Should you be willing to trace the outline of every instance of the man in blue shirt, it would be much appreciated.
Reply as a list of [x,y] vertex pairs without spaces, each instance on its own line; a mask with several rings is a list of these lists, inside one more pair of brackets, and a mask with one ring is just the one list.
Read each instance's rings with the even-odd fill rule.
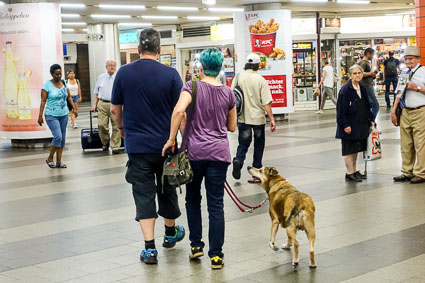
[[[142,56],[141,59],[121,67],[116,76],[113,88],[111,113],[124,140],[129,159],[127,165],[126,181],[132,185],[133,195],[136,206],[136,219],[140,224],[145,242],[145,247],[140,256],[141,261],[150,264],[157,264],[157,252],[154,241],[154,231],[155,221],[159,214],[164,218],[165,232],[163,247],[168,248],[174,247],[177,242],[183,239],[185,232],[183,227],[175,225],[175,219],[181,215],[175,187],[165,183],[163,193],[161,180],[163,165],[165,158],[161,156],[163,144],[167,142],[170,130],[172,112],[178,100],[182,86],[182,81],[176,70],[159,63],[157,59],[161,49],[160,44],[160,33],[154,29],[150,28],[140,32],[139,52]],[[158,214],[155,202],[156,194],[158,198]]]

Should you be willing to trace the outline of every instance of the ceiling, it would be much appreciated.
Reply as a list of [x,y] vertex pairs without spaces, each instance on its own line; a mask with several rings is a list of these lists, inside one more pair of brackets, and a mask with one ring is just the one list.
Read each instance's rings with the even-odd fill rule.
[[[414,0],[371,0],[371,3],[363,5],[355,4],[344,4],[333,2],[337,0],[328,0],[328,2],[314,3],[316,1],[327,1],[325,0],[310,0],[310,2],[296,2],[302,0],[287,0],[283,1],[263,0],[217,0],[215,5],[209,6],[203,5],[201,0],[178,0],[172,1],[168,0],[146,1],[77,0],[46,0],[38,2],[51,2],[56,3],[79,4],[84,3],[86,6],[82,8],[62,7],[62,14],[78,14],[77,18],[63,18],[63,22],[71,23],[80,22],[89,24],[94,23],[150,23],[155,26],[162,25],[188,24],[208,21],[227,20],[231,20],[233,12],[211,12],[207,8],[243,8],[247,11],[264,9],[265,7],[277,9],[289,9],[293,11],[293,17],[313,17],[317,11],[326,16],[332,15],[349,16],[382,15],[414,11]],[[191,11],[169,11],[159,10],[157,6],[188,7],[197,7],[199,10]],[[131,17],[121,19],[105,18],[92,18],[92,14],[126,15]],[[169,19],[144,19],[140,16],[177,16],[177,18]],[[124,9],[125,5],[142,5],[147,8],[143,10],[138,10]],[[119,5],[123,9],[105,9],[97,6],[102,4]],[[187,16],[208,17],[217,17],[217,19],[209,20],[205,19],[193,20],[188,20]],[[85,26],[73,26],[70,24],[63,27],[66,28],[75,28],[77,32]],[[26,2],[24,1],[8,1],[2,0],[6,3]]]

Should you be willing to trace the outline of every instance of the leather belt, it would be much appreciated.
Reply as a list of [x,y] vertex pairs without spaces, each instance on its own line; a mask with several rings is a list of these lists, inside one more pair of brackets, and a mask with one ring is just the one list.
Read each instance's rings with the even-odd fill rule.
[[406,107],[403,108],[410,110],[415,110],[419,109],[423,107],[425,107],[425,105],[422,105],[414,108]]
[[109,100],[99,99],[100,100],[107,103],[111,103],[110,102]]

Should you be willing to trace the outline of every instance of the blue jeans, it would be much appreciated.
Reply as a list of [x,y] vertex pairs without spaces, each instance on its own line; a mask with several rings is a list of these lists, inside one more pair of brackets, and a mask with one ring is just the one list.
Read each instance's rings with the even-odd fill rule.
[[373,86],[366,86],[367,96],[368,100],[374,121],[379,111],[379,104],[377,100]]
[[242,123],[238,123],[238,132],[239,130],[238,141],[239,145],[238,146],[236,156],[234,159],[239,161],[242,167],[248,150],[250,146],[252,139],[252,132],[254,135],[254,146],[253,161],[252,166],[256,168],[262,168],[262,159],[264,151],[265,143],[265,125],[251,125]]
[[209,219],[209,249],[208,254],[210,258],[217,256],[223,257],[222,248],[224,241],[225,227],[223,195],[224,197],[224,184],[229,163],[218,161],[203,161],[190,161],[194,175],[192,182],[186,185],[186,206],[188,225],[190,230],[189,239],[191,243],[191,247],[199,247],[203,248],[205,244],[202,239],[201,192],[201,183],[205,177],[205,184],[207,200],[207,204]]
[[392,83],[394,92],[393,105],[396,97],[395,91],[397,87],[398,79],[397,77],[392,77],[394,78],[386,78],[385,83],[385,98],[387,106],[387,107],[391,107],[391,103],[389,95],[390,91],[390,86]]
[[62,148],[65,146],[66,128],[68,121],[68,115],[62,116],[57,116],[45,115],[45,119],[48,126],[51,131],[53,136],[52,143],[51,145],[57,147]]

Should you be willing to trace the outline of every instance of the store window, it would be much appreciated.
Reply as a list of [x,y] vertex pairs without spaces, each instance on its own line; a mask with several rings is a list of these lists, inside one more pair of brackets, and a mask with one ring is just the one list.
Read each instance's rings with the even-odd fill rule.
[[316,84],[316,43],[312,41],[307,42],[297,42],[293,43],[293,57],[294,75],[295,97],[295,102],[312,101],[316,100],[316,98],[313,94],[313,88]]

